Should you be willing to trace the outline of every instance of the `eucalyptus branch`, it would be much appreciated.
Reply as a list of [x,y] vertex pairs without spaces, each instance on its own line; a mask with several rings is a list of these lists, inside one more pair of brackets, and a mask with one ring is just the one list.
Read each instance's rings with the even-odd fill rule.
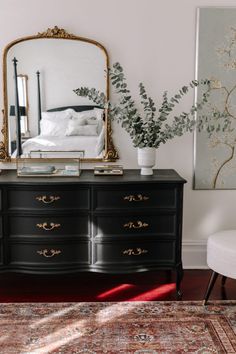
[[141,98],[141,104],[142,104],[144,108],[144,112],[146,113],[145,120],[146,121],[153,120],[155,116],[156,109],[155,104],[151,97],[148,97],[143,83],[140,83],[139,86],[139,94]]
[[[209,81],[199,82],[195,80],[191,81],[188,86],[183,86],[175,95],[168,99],[167,90],[163,94],[162,100],[158,112],[154,101],[147,93],[143,83],[139,83],[139,93],[141,105],[143,106],[143,114],[139,112],[133,99],[127,84],[123,69],[119,63],[115,63],[108,71],[112,86],[114,87],[115,93],[118,97],[118,102],[114,104],[107,102],[104,94],[93,88],[82,87],[73,91],[79,96],[86,97],[98,105],[104,107],[106,104],[109,111],[109,115],[112,120],[116,120],[130,135],[135,147],[153,147],[157,148],[160,144],[172,139],[176,136],[180,136],[187,132],[192,132],[196,124],[195,116],[196,110],[201,110],[207,101],[208,93],[204,93],[201,102],[191,107],[189,112],[183,112],[179,115],[174,117],[172,123],[165,123],[175,107],[186,94],[192,89],[199,85],[209,85]],[[202,117],[201,127],[205,124]]]
[[102,107],[105,107],[106,103],[106,97],[104,93],[100,92],[94,88],[91,89],[87,87],[83,87],[73,90],[78,96],[82,97],[86,97],[98,105]]

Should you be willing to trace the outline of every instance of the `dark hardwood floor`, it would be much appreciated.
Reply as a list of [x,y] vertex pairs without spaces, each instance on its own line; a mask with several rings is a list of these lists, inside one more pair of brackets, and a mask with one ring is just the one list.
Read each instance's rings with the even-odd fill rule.
[[[160,300],[175,300],[175,277],[165,272],[161,273],[156,273],[142,273],[130,275],[109,275],[89,273],[79,273],[76,275],[45,276],[10,273],[0,274],[0,302],[50,302],[91,301],[127,301]],[[202,300],[204,296],[211,272],[207,270],[185,270],[182,286],[183,294],[183,300]],[[210,298],[218,300],[225,299],[236,300],[236,280],[227,279],[224,290],[222,291],[221,276],[217,281]]]

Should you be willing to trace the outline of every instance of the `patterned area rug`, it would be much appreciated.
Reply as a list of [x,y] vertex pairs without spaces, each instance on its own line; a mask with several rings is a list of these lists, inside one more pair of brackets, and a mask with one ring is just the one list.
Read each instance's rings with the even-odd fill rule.
[[115,353],[130,354],[199,353],[203,354],[218,353],[236,353],[236,301],[218,302],[210,302],[205,308],[200,302],[123,302],[117,303],[111,302],[101,303],[32,303],[0,304],[0,354],[44,354],[48,353],[67,354],[111,354]]

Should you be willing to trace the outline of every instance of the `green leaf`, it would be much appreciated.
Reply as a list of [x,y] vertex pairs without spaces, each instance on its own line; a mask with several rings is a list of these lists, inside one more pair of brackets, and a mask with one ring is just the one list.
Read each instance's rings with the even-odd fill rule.
[[[187,86],[183,86],[174,96],[169,99],[167,90],[162,93],[162,100],[158,109],[152,97],[148,96],[144,85],[141,81],[139,85],[139,92],[140,100],[143,110],[140,112],[128,88],[125,75],[122,67],[119,63],[115,63],[108,71],[111,83],[118,98],[115,103],[107,100],[105,94],[93,88],[83,87],[73,90],[78,96],[85,97],[102,107],[108,107],[111,119],[116,121],[129,133],[134,145],[141,147],[148,146],[159,147],[160,144],[172,139],[176,136],[180,136],[187,132],[193,130],[195,123],[194,117],[196,111],[200,111],[208,101],[209,93],[204,91],[202,100],[190,108],[189,112],[183,112],[177,116],[172,117],[172,113],[175,107],[188,92],[190,88],[194,88],[199,85],[198,81],[194,80]],[[215,126],[210,120],[203,115],[198,124],[198,129],[208,129],[210,135],[216,128],[218,131],[220,125]],[[215,111],[215,119],[220,119],[225,118],[225,124],[223,129],[230,129],[228,121],[221,113]],[[209,81],[206,79],[202,85],[209,85]],[[169,124],[165,123],[168,119]]]

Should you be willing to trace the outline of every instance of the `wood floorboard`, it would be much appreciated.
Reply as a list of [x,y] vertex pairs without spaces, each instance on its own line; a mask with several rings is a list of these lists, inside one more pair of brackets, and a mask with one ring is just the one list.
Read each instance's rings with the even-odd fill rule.
[[[144,273],[129,275],[109,275],[89,273],[79,273],[76,275],[44,276],[9,273],[0,274],[0,302],[55,302],[60,301],[66,302],[75,301],[107,301],[158,300],[176,300],[175,289],[175,278],[174,274],[168,278],[168,274],[164,272],[162,273]],[[183,296],[183,300],[203,300],[211,272],[208,270],[185,270],[182,286]],[[219,277],[211,294],[210,299],[219,300],[223,299],[236,300],[236,280],[231,279],[227,279],[225,286],[225,291],[222,291],[221,282],[221,277]]]

